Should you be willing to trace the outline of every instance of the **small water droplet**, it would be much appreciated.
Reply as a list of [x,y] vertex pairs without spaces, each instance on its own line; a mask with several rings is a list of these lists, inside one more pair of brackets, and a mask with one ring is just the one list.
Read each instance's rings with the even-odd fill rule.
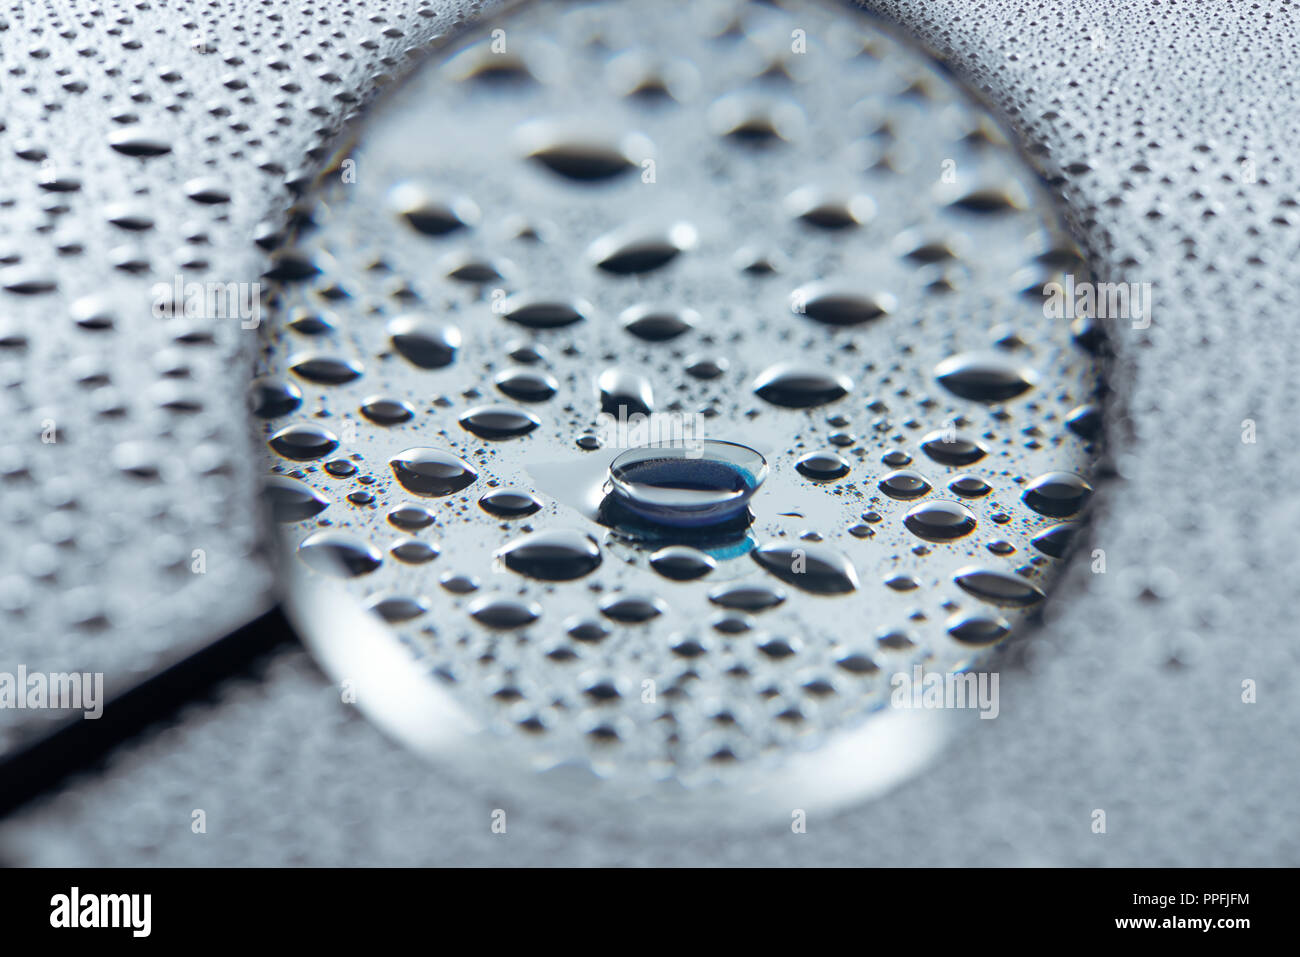
[[716,566],[716,561],[709,555],[691,547],[682,545],[664,547],[653,553],[649,560],[651,567],[663,577],[676,581],[687,581],[699,579],[710,573]]
[[935,367],[934,373],[938,381],[953,394],[963,398],[984,402],[1001,402],[1020,396],[1033,387],[1037,379],[1033,372],[1016,364],[1005,356],[994,353],[964,353],[944,360]]
[[896,470],[885,475],[878,483],[878,488],[889,497],[904,500],[919,497],[931,491],[931,485],[924,477],[915,471],[907,470]]
[[1027,606],[1041,601],[1045,596],[1033,583],[1018,575],[1004,571],[967,566],[957,571],[954,576],[955,583],[969,593],[985,601],[1010,606]]
[[264,491],[274,520],[287,523],[299,521],[313,517],[323,511],[329,504],[325,498],[305,483],[286,476],[269,476],[265,482]]
[[323,457],[338,447],[339,439],[327,429],[312,423],[296,423],[287,426],[274,433],[268,441],[268,445],[279,454],[287,458],[302,461]]
[[858,586],[858,578],[853,564],[843,555],[828,546],[820,545],[773,542],[750,552],[756,562],[778,578],[806,592],[827,595],[853,592]]
[[479,501],[480,507],[490,514],[505,518],[516,518],[531,515],[540,510],[542,504],[526,490],[514,488],[505,488],[491,491],[482,496]]
[[904,519],[905,526],[917,536],[928,541],[949,541],[969,534],[976,526],[975,516],[965,507],[955,502],[945,501],[932,501],[919,504],[908,511]]
[[780,363],[770,367],[758,376],[753,385],[754,393],[774,405],[790,408],[808,408],[832,402],[842,398],[852,392],[853,384],[847,377],[817,369],[797,367],[787,363]]
[[1022,497],[1026,505],[1038,513],[1049,517],[1062,518],[1076,514],[1085,506],[1093,491],[1091,485],[1079,476],[1072,473],[1058,471],[1044,474],[1034,479],[1026,488]]
[[298,556],[311,567],[317,571],[339,577],[355,577],[373,572],[382,562],[381,553],[366,541],[348,533],[332,530],[325,530],[311,534],[298,545]]
[[567,581],[583,577],[593,571],[601,564],[602,558],[598,545],[590,535],[570,529],[556,529],[531,533],[510,543],[499,553],[506,567],[520,574],[545,581]]
[[436,369],[446,367],[454,361],[462,340],[460,332],[454,325],[438,322],[415,315],[402,315],[390,321],[386,330],[394,349],[412,364],[424,369]]
[[519,628],[534,622],[540,617],[541,608],[535,603],[493,597],[485,595],[474,602],[470,608],[470,615],[481,624],[496,629],[507,630]]
[[941,430],[928,433],[921,442],[921,449],[932,460],[944,465],[962,467],[970,465],[980,460],[987,454],[987,450],[976,440],[967,436]]
[[810,453],[800,458],[796,464],[796,469],[803,475],[815,481],[831,481],[847,475],[852,468],[843,457],[836,453],[827,451]]
[[467,462],[448,452],[426,447],[417,447],[400,452],[390,460],[389,464],[401,486],[414,494],[429,496],[445,496],[461,490],[477,480],[477,472]]
[[506,406],[495,405],[476,407],[466,412],[459,420],[461,426],[481,438],[492,440],[501,440],[523,436],[540,426],[540,420],[527,411]]

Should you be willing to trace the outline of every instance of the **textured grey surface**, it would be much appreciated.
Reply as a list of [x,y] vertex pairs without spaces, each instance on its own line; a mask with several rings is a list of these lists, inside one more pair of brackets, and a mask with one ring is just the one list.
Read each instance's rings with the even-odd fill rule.
[[[455,4],[442,5],[440,17],[424,5],[327,5],[311,13],[234,2],[200,9],[178,4],[84,2],[46,6],[18,2],[0,14],[0,60],[5,64],[0,149],[0,479],[6,544],[0,552],[0,612],[4,617],[4,670],[103,672],[107,688],[122,688],[267,608],[270,576],[256,551],[255,472],[247,439],[245,393],[258,334],[252,318],[159,318],[155,283],[257,282],[266,258],[253,241],[261,222],[281,230],[293,195],[288,187],[390,69],[452,23]],[[56,712],[0,710],[0,753],[12,746]]]
[[[1102,278],[1156,283],[1156,318],[1144,333],[1117,326],[1123,419],[1115,437],[1118,479],[1107,484],[1093,520],[1096,545],[1107,552],[1104,575],[1074,562],[1049,605],[1046,624],[1003,679],[1001,716],[977,726],[929,770],[880,801],[823,819],[813,817],[804,836],[779,823],[755,832],[644,833],[635,820],[555,822],[419,764],[346,709],[300,652],[285,654],[262,681],[231,683],[218,704],[197,706],[173,726],[117,753],[106,772],[82,779],[3,823],[0,854],[31,863],[503,863],[1260,864],[1300,862],[1294,806],[1300,707],[1291,693],[1298,668],[1293,604],[1300,506],[1289,484],[1296,466],[1294,370],[1299,347],[1287,306],[1294,302],[1296,164],[1285,148],[1297,139],[1295,44],[1291,4],[1261,4],[1237,11],[1202,4],[1194,14],[1161,3],[1021,6],[1017,4],[883,4],[882,12],[931,44],[1003,109],[1053,177]],[[500,806],[510,812],[508,834],[492,834],[490,812]],[[189,831],[195,807],[209,815],[206,835]],[[1107,834],[1091,833],[1092,810],[1107,811]],[[1241,702],[1244,679],[1258,681],[1258,703]],[[1257,442],[1241,441],[1246,418],[1257,426]]]

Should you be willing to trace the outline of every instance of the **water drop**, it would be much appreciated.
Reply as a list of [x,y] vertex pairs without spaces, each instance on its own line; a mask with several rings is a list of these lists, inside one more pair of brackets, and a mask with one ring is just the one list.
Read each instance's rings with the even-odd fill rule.
[[1003,355],[992,353],[964,353],[944,360],[935,367],[934,373],[938,381],[953,394],[963,398],[984,402],[1001,402],[1020,396],[1033,387],[1037,379],[1033,372],[1018,365]]
[[885,475],[878,483],[878,488],[892,498],[905,500],[922,496],[931,490],[931,485],[925,478],[915,471],[907,470],[896,470]]
[[323,457],[338,447],[339,439],[327,429],[312,423],[295,423],[278,430],[268,439],[268,445],[279,454],[287,458],[302,461]]
[[506,406],[497,405],[476,407],[466,412],[459,420],[461,426],[481,438],[492,440],[500,440],[523,436],[540,426],[540,420],[527,411]]
[[956,539],[968,534],[977,526],[975,516],[966,508],[958,503],[946,501],[932,501],[919,504],[908,511],[904,519],[905,526],[916,535],[925,540],[938,542]]
[[699,579],[710,573],[716,566],[716,562],[711,556],[694,548],[682,545],[675,545],[660,549],[651,555],[649,562],[652,568],[665,578],[676,581],[687,581]]
[[1041,601],[1045,596],[1033,583],[1016,574],[998,570],[966,566],[955,573],[954,580],[961,588],[980,599],[996,604],[1015,606],[1027,606]]
[[601,564],[602,558],[597,542],[589,535],[575,530],[556,529],[532,533],[515,540],[501,550],[500,555],[506,567],[522,575],[546,581],[566,581],[580,578],[594,571]]
[[382,556],[371,544],[353,535],[335,530],[325,530],[311,534],[298,545],[298,553],[301,559],[317,571],[339,577],[355,577],[373,572],[382,563]]
[[796,464],[796,469],[803,475],[815,481],[831,481],[842,477],[848,474],[851,468],[848,462],[841,456],[834,452],[812,452],[800,458]]
[[975,439],[962,435],[941,430],[932,432],[925,436],[921,443],[921,449],[932,460],[944,465],[962,467],[970,465],[980,460],[987,454],[987,450]]
[[779,363],[770,367],[758,376],[753,385],[754,393],[774,405],[790,408],[808,408],[832,402],[842,398],[852,391],[852,382],[845,376],[811,368],[797,367],[787,363]]
[[477,473],[473,467],[455,455],[438,449],[417,447],[400,452],[390,460],[389,464],[402,487],[415,494],[427,496],[445,496],[461,490],[477,480]]
[[455,326],[412,315],[403,315],[395,318],[389,322],[386,331],[395,350],[412,364],[424,369],[436,369],[446,367],[454,361],[462,342],[460,332]]
[[1061,518],[1073,515],[1082,509],[1092,494],[1092,487],[1081,477],[1072,473],[1058,471],[1047,473],[1036,478],[1026,487],[1022,497],[1027,506],[1040,514],[1050,517]]
[[849,593],[858,588],[858,578],[854,566],[845,556],[827,546],[811,544],[790,544],[782,542],[773,542],[750,552],[756,562],[778,578],[806,592],[825,595]]
[[265,480],[264,491],[274,520],[287,523],[299,521],[313,517],[323,511],[329,504],[325,498],[305,483],[286,476],[270,476]]
[[490,491],[480,498],[479,504],[487,513],[504,518],[516,518],[531,515],[540,510],[542,504],[532,495],[524,489],[508,488]]

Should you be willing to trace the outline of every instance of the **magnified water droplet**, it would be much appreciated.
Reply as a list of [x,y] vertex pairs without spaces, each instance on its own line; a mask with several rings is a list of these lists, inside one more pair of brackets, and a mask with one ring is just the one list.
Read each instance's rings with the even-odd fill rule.
[[1082,509],[1092,494],[1092,487],[1080,476],[1071,473],[1058,471],[1044,474],[1036,478],[1024,489],[1023,500],[1027,506],[1042,515],[1059,518],[1074,515]]
[[588,575],[601,564],[602,558],[598,545],[590,535],[568,529],[554,529],[529,534],[510,543],[499,553],[506,567],[522,575],[548,581],[568,581]]
[[692,330],[699,323],[699,316],[691,310],[664,310],[642,305],[633,307],[625,311],[620,318],[624,328],[630,333],[640,339],[650,342],[662,342],[674,339]]
[[489,513],[504,518],[515,518],[527,516],[535,513],[541,509],[541,503],[527,491],[522,489],[498,489],[485,494],[479,500],[479,506]]
[[648,415],[654,406],[653,390],[648,380],[639,374],[619,369],[610,369],[601,373],[597,380],[597,388],[600,395],[601,410],[609,415],[626,417],[636,414]]
[[957,476],[949,483],[948,487],[954,494],[967,498],[978,498],[989,494],[992,490],[992,486],[978,476],[966,474]]
[[842,477],[848,474],[851,468],[848,462],[841,456],[833,452],[814,452],[803,456],[796,464],[796,469],[803,475],[815,481],[831,481]]
[[388,519],[390,523],[399,528],[410,530],[417,530],[433,525],[436,519],[430,510],[422,506],[411,503],[405,503],[392,509],[388,514]]
[[329,504],[325,498],[303,482],[284,476],[270,476],[265,483],[265,492],[274,520],[282,522],[294,522],[313,517],[323,511]]
[[754,393],[774,405],[792,408],[807,408],[825,404],[841,399],[852,391],[853,385],[847,377],[809,368],[797,367],[787,363],[780,363],[765,370],[754,382]]
[[394,211],[415,231],[426,236],[440,237],[476,224],[480,217],[479,209],[471,200],[461,197],[441,199],[417,183],[401,183],[392,190],[389,200]]
[[963,398],[986,402],[1007,401],[1023,394],[1033,387],[1037,377],[1033,372],[1018,365],[1006,357],[995,353],[967,353],[945,359],[935,367],[935,375],[938,381],[953,394]]
[[111,133],[108,144],[115,150],[128,156],[140,158],[152,158],[171,152],[172,147],[168,139],[161,131],[143,126],[129,126]]
[[834,285],[828,282],[816,282],[796,289],[790,296],[791,311],[830,326],[856,326],[882,317],[895,306],[895,299],[887,294],[870,294]]
[[399,453],[391,459],[389,464],[402,487],[414,494],[429,496],[444,496],[458,492],[477,480],[477,471],[463,460],[453,454],[433,448],[411,448]]
[[312,382],[329,385],[338,385],[353,381],[361,376],[362,372],[360,364],[353,360],[329,356],[308,355],[293,361],[290,366],[291,370],[301,378]]
[[520,368],[504,370],[495,377],[495,385],[503,394],[518,401],[529,402],[542,402],[554,396],[559,388],[558,382],[549,374],[529,369]]
[[716,568],[716,561],[707,554],[689,546],[678,545],[665,547],[655,552],[649,560],[652,568],[665,578],[676,581],[691,581],[703,577]]
[[614,597],[601,604],[601,611],[607,618],[625,624],[641,624],[661,615],[665,609],[664,603],[655,597],[636,595],[622,595]]
[[423,564],[436,558],[440,553],[438,548],[430,543],[414,539],[408,539],[394,543],[388,551],[399,561],[408,564]]
[[253,413],[259,417],[267,419],[281,417],[295,411],[302,404],[302,394],[296,385],[270,376],[257,377],[249,386],[249,399]]
[[778,578],[804,591],[823,595],[844,594],[857,590],[858,578],[853,564],[842,554],[827,546],[811,544],[792,544],[774,541],[751,552],[756,562]]
[[598,267],[606,272],[618,275],[629,275],[647,273],[664,266],[695,244],[695,230],[687,224],[680,223],[661,231],[637,231],[621,230],[601,238],[590,247],[589,256]]
[[414,417],[414,411],[408,403],[399,400],[383,397],[371,397],[364,400],[360,408],[361,413],[369,420],[379,425],[390,426],[409,421]]
[[987,454],[987,450],[975,439],[962,435],[941,430],[926,435],[921,444],[922,451],[934,461],[944,465],[960,467],[970,465],[980,460]]
[[1041,601],[1045,596],[1033,583],[1016,574],[990,569],[968,566],[958,570],[953,579],[961,588],[980,599],[996,604],[1015,606],[1031,605]]
[[963,644],[976,645],[990,645],[1002,639],[1010,632],[1009,624],[1003,619],[996,616],[991,617],[979,615],[958,615],[949,620],[947,630],[952,637]]
[[475,601],[470,610],[471,616],[481,623],[489,627],[504,630],[520,628],[537,620],[541,613],[540,607],[533,603],[485,596]]
[[1062,558],[1067,552],[1078,530],[1078,525],[1073,523],[1059,523],[1048,528],[1031,539],[1031,544],[1042,553],[1054,558]]
[[720,587],[710,592],[708,600],[723,607],[756,613],[778,606],[786,600],[784,593],[761,585],[729,585]]
[[437,322],[417,316],[406,315],[394,318],[386,328],[394,349],[412,364],[424,369],[436,369],[446,367],[454,361],[462,340],[460,332],[454,325]]
[[295,423],[281,429],[272,435],[268,441],[271,448],[284,457],[302,461],[323,457],[338,447],[339,441],[335,435],[325,428],[309,423]]
[[934,501],[920,504],[909,510],[904,519],[905,526],[916,535],[926,540],[939,542],[953,540],[968,534],[976,528],[976,519],[969,509],[955,502]]
[[326,530],[314,533],[302,541],[298,548],[298,556],[316,571],[339,577],[353,577],[371,573],[381,564],[382,556],[373,546],[358,537],[341,531]]
[[470,410],[459,420],[462,427],[482,438],[493,440],[509,439],[525,435],[537,428],[541,422],[537,417],[521,409],[516,409],[506,406],[481,406]]
[[502,307],[502,314],[507,320],[529,328],[538,329],[556,329],[584,320],[591,309],[590,305],[580,300],[570,301],[539,299],[517,295],[504,300]]
[[581,183],[604,181],[636,169],[654,150],[644,136],[630,134],[619,139],[605,139],[550,123],[534,122],[521,129],[518,136],[525,155],[561,177]]
[[931,491],[931,485],[925,478],[918,473],[910,470],[896,470],[885,475],[878,483],[879,489],[891,498],[900,499],[909,499],[919,497]]

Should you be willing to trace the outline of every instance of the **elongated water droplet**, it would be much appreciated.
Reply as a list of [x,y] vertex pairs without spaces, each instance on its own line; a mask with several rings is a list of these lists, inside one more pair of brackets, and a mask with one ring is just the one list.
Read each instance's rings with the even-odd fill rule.
[[575,530],[557,529],[532,533],[510,543],[499,553],[506,567],[522,575],[546,581],[566,581],[580,578],[592,572],[601,564],[602,556],[596,541],[589,535]]
[[791,408],[808,408],[832,402],[842,398],[852,392],[853,384],[847,377],[812,368],[798,367],[784,362],[770,367],[758,376],[754,383],[754,393],[774,405]]
[[796,544],[773,542],[751,552],[756,562],[778,578],[806,592],[825,595],[850,593],[858,588],[858,580],[856,570],[848,558],[828,546],[804,543]]
[[302,541],[298,548],[299,557],[315,570],[338,577],[355,577],[373,572],[382,563],[382,556],[372,545],[357,536],[334,530],[324,530],[312,534]]
[[998,570],[967,566],[955,572],[954,580],[961,588],[980,599],[996,604],[1012,606],[1027,606],[1041,601],[1045,596],[1033,583],[1018,575]]
[[1037,381],[1034,373],[1018,365],[1006,357],[995,353],[965,353],[945,359],[935,367],[935,376],[944,387],[959,397],[984,402],[1000,402],[1010,400],[1027,392]]
[[323,457],[338,447],[339,439],[327,429],[312,423],[295,423],[282,428],[272,435],[267,444],[278,453],[287,458],[302,461]]
[[918,504],[909,510],[904,519],[905,526],[916,535],[926,540],[939,542],[953,540],[968,534],[976,528],[976,517],[966,508],[958,503],[945,501],[935,501]]
[[476,481],[477,471],[466,462],[453,454],[437,449],[416,447],[400,452],[390,460],[390,466],[401,486],[414,494],[429,496],[445,496],[459,491]]
[[1092,487],[1081,477],[1072,473],[1058,471],[1044,474],[1036,478],[1026,487],[1022,497],[1027,506],[1042,515],[1059,518],[1074,515],[1082,509],[1092,494]]
[[480,406],[467,411],[459,420],[462,427],[481,438],[492,440],[501,440],[523,436],[540,426],[540,419],[528,412],[506,406]]

